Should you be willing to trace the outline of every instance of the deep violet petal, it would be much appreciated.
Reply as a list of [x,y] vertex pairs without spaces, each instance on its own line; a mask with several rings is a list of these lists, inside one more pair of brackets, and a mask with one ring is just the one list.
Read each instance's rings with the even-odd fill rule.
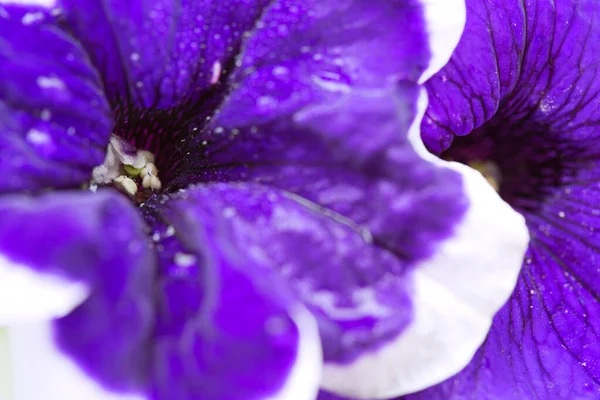
[[[600,223],[597,204],[600,197],[596,182],[600,174],[600,144],[597,126],[599,80],[597,76],[597,56],[600,42],[599,7],[595,1],[554,2],[541,0],[521,4],[506,2],[469,0],[467,30],[450,63],[427,84],[432,100],[422,127],[425,140],[433,150],[443,150],[449,145],[451,136],[470,134],[474,143],[487,143],[483,155],[495,161],[508,180],[499,190],[526,217],[532,240],[518,285],[511,299],[496,317],[488,338],[469,366],[461,373],[439,385],[409,398],[430,399],[547,399],[597,398],[600,390],[598,297],[599,293],[597,259],[600,246],[597,233]],[[449,153],[461,151],[457,138],[457,150],[450,149]]]
[[44,9],[33,7],[0,6],[0,74],[3,78],[0,83],[0,193],[20,191],[38,191],[48,188],[77,187],[88,180],[93,167],[102,162],[112,123],[110,110],[102,92],[102,86],[97,73],[79,44],[57,25],[56,18]]

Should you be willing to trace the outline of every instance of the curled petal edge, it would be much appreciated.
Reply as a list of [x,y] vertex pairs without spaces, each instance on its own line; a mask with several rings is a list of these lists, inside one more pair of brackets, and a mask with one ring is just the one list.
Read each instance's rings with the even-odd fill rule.
[[465,367],[484,340],[491,326],[494,315],[508,299],[515,287],[529,239],[529,235],[524,218],[503,201],[480,173],[464,165],[443,161],[428,153],[420,137],[419,125],[427,105],[427,94],[423,88],[419,97],[418,114],[409,132],[411,142],[421,157],[439,166],[454,169],[463,176],[465,192],[470,200],[470,207],[453,236],[442,243],[434,256],[417,264],[413,271],[414,293],[413,298],[414,320],[402,334],[374,353],[366,354],[351,364],[325,364],[322,388],[339,395],[363,399],[384,399],[415,392],[445,380]]

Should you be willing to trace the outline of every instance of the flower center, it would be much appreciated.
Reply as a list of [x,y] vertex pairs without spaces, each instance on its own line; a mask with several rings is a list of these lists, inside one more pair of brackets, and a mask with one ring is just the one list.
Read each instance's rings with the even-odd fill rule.
[[153,154],[146,150],[137,150],[129,143],[116,135],[112,135],[107,150],[106,157],[102,165],[95,167],[92,173],[92,180],[89,187],[94,191],[97,186],[111,185],[128,195],[137,202],[141,202],[148,198],[153,192],[161,189],[162,185],[155,162],[155,158]]
[[575,176],[578,166],[580,150],[549,127],[532,121],[513,121],[500,117],[496,117],[466,136],[456,137],[450,148],[441,155],[444,159],[457,161],[471,166],[480,171],[496,189],[502,198],[517,210],[523,213],[537,210],[547,197],[551,195],[568,180]]

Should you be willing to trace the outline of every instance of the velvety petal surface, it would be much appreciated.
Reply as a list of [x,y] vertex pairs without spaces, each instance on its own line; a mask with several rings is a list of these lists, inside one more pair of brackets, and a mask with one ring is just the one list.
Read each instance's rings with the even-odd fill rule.
[[[498,109],[500,100],[506,97],[515,88],[517,81],[526,76],[536,78],[537,71],[524,66],[525,59],[519,56],[532,40],[525,41],[525,19],[537,24],[518,2],[506,2],[492,1],[487,3],[477,0],[467,2],[467,21],[462,38],[448,63],[425,84],[429,94],[429,105],[422,124],[422,137],[428,148],[435,153],[440,153],[449,147],[455,136],[466,135],[492,117]],[[542,0],[534,3],[533,9],[540,3],[546,2],[546,7],[550,7],[550,2]],[[546,43],[546,37],[540,37],[537,43]]]
[[0,6],[0,74],[3,78],[0,85],[0,193],[20,191],[38,191],[48,188],[76,187],[87,181],[93,167],[102,162],[112,123],[109,107],[103,95],[101,82],[95,69],[90,66],[89,59],[78,43],[59,27],[55,16],[45,9],[38,7]]
[[[66,192],[59,194],[48,194],[38,197],[31,197],[24,195],[5,195],[0,197],[0,244],[2,284],[12,282],[18,287],[32,287],[30,291],[43,293],[44,288],[33,290],[35,281],[41,285],[63,282],[78,282],[82,287],[90,289],[102,284],[113,285],[120,279],[124,280],[128,273],[126,269],[113,277],[113,272],[121,270],[123,265],[128,265],[134,270],[146,269],[146,264],[152,264],[152,256],[144,242],[144,228],[126,198],[116,192],[108,190],[95,194],[80,192]],[[3,287],[2,296],[8,296],[15,291],[12,303],[9,296],[6,300],[18,317],[19,307],[14,307],[14,303],[25,305],[27,301],[35,302],[7,284]],[[2,316],[2,322],[10,321]]]
[[376,236],[381,245],[389,248],[408,264],[420,258],[431,255],[436,243],[448,236],[465,211],[468,203],[462,187],[460,174],[422,160],[402,132],[407,132],[416,115],[416,103],[419,91],[415,85],[409,84],[399,89],[393,87],[365,92],[350,92],[333,105],[318,103],[259,125],[234,125],[242,117],[255,118],[255,108],[240,109],[237,119],[214,118],[223,123],[198,135],[198,148],[189,155],[175,184],[185,188],[185,182],[204,181],[249,181],[258,182],[294,193],[363,227]]
[[[290,192],[322,209],[322,213],[331,213],[354,225],[377,245],[389,250],[399,262],[389,269],[403,274],[420,258],[430,256],[437,244],[451,233],[467,206],[459,175],[449,170],[438,168],[422,161],[405,138],[397,135],[406,130],[415,114],[397,115],[393,90],[376,90],[366,94],[350,92],[333,106],[314,106],[259,125],[232,125],[245,116],[254,119],[256,108],[235,108],[249,111],[238,115],[236,119],[222,118],[220,113],[213,122],[219,125],[199,136],[200,147],[190,158],[178,182],[193,181],[252,181]],[[355,359],[363,352],[354,346],[349,346],[343,351],[330,352],[325,346],[325,360],[346,363]],[[411,84],[403,94],[416,96],[416,88]],[[369,346],[380,347],[376,340]],[[374,138],[370,142],[362,138]],[[426,190],[435,186],[437,190]]]
[[[199,2],[186,0],[134,1],[125,7],[118,2],[63,0],[60,5],[65,9],[67,24],[82,42],[103,75],[112,101],[121,96],[136,105],[164,107],[172,106],[217,89],[225,96],[233,83],[252,73],[254,84],[270,84],[274,96],[292,96],[289,90],[279,91],[280,83],[271,69],[285,60],[284,66],[297,74],[301,71],[307,80],[297,82],[296,101],[306,97],[306,85],[345,84],[347,80],[384,81],[392,75],[401,78],[417,79],[428,65],[430,55],[424,26],[423,7],[419,1],[367,2],[352,0],[343,2],[236,0]],[[369,57],[364,57],[364,51],[369,51]],[[231,75],[239,75],[231,81]]]
[[[598,11],[595,2],[583,0],[554,2],[546,0],[533,1],[525,7],[517,2],[468,0],[468,9],[464,35],[449,63],[426,84],[430,97],[430,104],[423,122],[423,138],[428,148],[437,153],[447,149],[455,136],[465,135],[500,113],[515,121],[526,117],[544,123],[556,122],[558,126],[566,125],[573,110],[582,119],[593,117],[596,106],[593,101],[597,88],[597,70],[593,56],[598,46],[596,39]],[[583,132],[590,132],[595,129],[590,125]]]
[[600,174],[600,143],[598,131],[598,95],[600,88],[596,58],[600,47],[599,4],[592,1],[535,1],[524,4],[489,1],[468,1],[467,30],[449,64],[427,86],[433,100],[422,128],[431,149],[442,150],[450,144],[440,132],[469,136],[457,139],[446,155],[462,161],[491,160],[500,170],[500,194],[526,217],[532,239],[517,287],[510,301],[497,315],[487,340],[464,371],[440,385],[411,398],[436,399],[595,399],[600,392],[598,297],[600,293],[597,259],[600,247],[597,231],[600,225],[598,178]]
[[[431,65],[424,8],[417,2],[276,2],[248,7],[228,2],[204,13],[205,3],[131,3],[128,8],[116,3],[64,2],[64,23],[81,41],[103,77],[111,102],[124,112],[117,129],[130,123],[140,106],[152,107],[134,117],[151,123],[138,125],[138,131],[160,131],[157,115],[170,117],[178,128],[195,136],[175,185],[186,186],[189,181],[250,181],[247,191],[221,182],[222,193],[191,192],[159,208],[152,234],[161,255],[157,296],[160,301],[151,341],[158,346],[147,346],[149,313],[136,300],[144,296],[120,283],[93,294],[86,302],[56,324],[58,346],[106,388],[124,391],[146,391],[144,395],[162,399],[204,397],[211,398],[288,398],[302,387],[309,398],[316,385],[314,373],[320,361],[311,316],[299,310],[295,296],[308,302],[319,323],[327,364],[323,386],[345,394],[382,397],[416,390],[448,376],[465,363],[487,329],[491,315],[513,285],[512,272],[498,280],[498,251],[505,252],[513,273],[526,238],[520,219],[503,206],[473,171],[451,169],[422,159],[405,135],[419,120],[416,103],[423,98],[416,84]],[[201,58],[189,34],[192,23],[178,20],[196,15],[217,20],[214,29],[209,22],[200,29],[217,41],[225,35],[231,46]],[[180,123],[191,114],[168,108],[186,102],[218,106],[214,113],[193,113],[202,120]],[[324,260],[348,280],[322,279],[311,271]],[[474,290],[463,282],[474,271],[483,283]],[[250,222],[261,227],[266,242],[250,234]],[[235,14],[243,27],[230,25],[231,37],[221,33]],[[221,236],[247,242],[242,250],[230,247],[233,240],[220,241]],[[474,234],[481,241],[475,252],[464,246]],[[239,318],[239,302],[247,303],[252,312]],[[323,297],[304,281],[330,290]],[[478,261],[473,270],[459,268],[475,257]],[[115,332],[105,328],[126,316]],[[313,244],[296,255],[293,246]],[[292,280],[290,293],[279,274]],[[105,320],[95,318],[109,307]],[[222,197],[219,208],[208,207]],[[214,354],[206,349],[222,349],[224,353]],[[189,80],[185,65],[193,65]],[[389,310],[398,305],[405,313]],[[265,366],[257,377],[256,365]],[[219,20],[220,9],[228,15]]]
[[222,80],[234,68],[237,55],[265,11],[271,4],[266,0],[237,0],[215,1],[171,0],[150,1],[146,0],[135,0],[125,4],[119,1],[83,0],[62,0],[59,5],[64,10],[67,25],[80,40],[104,78],[109,100],[137,106],[167,108],[189,101],[201,101],[203,97],[210,96],[216,87],[222,88]]

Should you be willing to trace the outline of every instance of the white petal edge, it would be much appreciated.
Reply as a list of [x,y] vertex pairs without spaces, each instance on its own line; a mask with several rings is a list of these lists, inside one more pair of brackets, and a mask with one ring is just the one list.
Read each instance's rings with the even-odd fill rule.
[[423,83],[440,70],[448,62],[462,35],[466,20],[466,7],[465,0],[419,0],[424,8],[430,47],[431,55],[430,63],[419,79],[419,83]]
[[[126,394],[110,392],[84,373],[70,358],[62,353],[54,344],[52,322],[32,322],[15,324],[0,331],[0,371],[4,379],[0,379],[0,396],[4,396],[6,400],[134,400],[145,400],[144,396],[133,394]],[[318,328],[313,315],[300,305],[292,314],[299,331],[299,341],[296,361],[290,372],[285,384],[277,394],[264,400],[313,400],[317,398],[321,376],[323,359]],[[8,348],[8,353],[3,348]]]
[[349,365],[325,364],[322,388],[340,395],[364,399],[385,399],[419,391],[447,379],[465,367],[486,337],[495,314],[509,298],[516,284],[529,238],[524,218],[503,201],[480,173],[466,166],[441,160],[429,153],[421,140],[419,126],[427,105],[427,91],[421,89],[418,115],[409,132],[411,143],[423,158],[442,167],[449,167],[461,173],[465,190],[471,204],[466,214],[452,236],[441,244],[435,255],[416,266],[413,273],[414,289],[413,303],[414,319],[410,326],[396,339],[376,352],[364,355]]
[[33,320],[45,320],[64,316],[86,299],[89,293],[87,286],[82,283],[70,281],[55,275],[38,273],[25,265],[12,262],[0,254],[0,327],[16,321]]
[[265,400],[315,400],[317,397],[322,376],[322,370],[323,358],[320,337],[317,324],[312,314],[304,307],[304,306],[300,306],[292,313],[292,317],[298,328],[299,334],[299,341],[297,353],[297,359],[283,388],[274,396],[270,397]]
[[51,8],[55,6],[56,4],[56,0],[0,0],[0,4],[24,5],[33,6],[38,6],[42,7]]
[[55,346],[52,323],[47,321],[17,324],[8,327],[8,335],[11,371],[12,377],[12,395],[8,400],[136,400],[144,400],[142,396],[109,392],[88,376],[68,357]]
[[10,367],[10,362],[8,344],[8,332],[7,328],[0,327],[0,400],[6,400],[10,397],[12,390],[11,382],[12,380],[12,375]]

